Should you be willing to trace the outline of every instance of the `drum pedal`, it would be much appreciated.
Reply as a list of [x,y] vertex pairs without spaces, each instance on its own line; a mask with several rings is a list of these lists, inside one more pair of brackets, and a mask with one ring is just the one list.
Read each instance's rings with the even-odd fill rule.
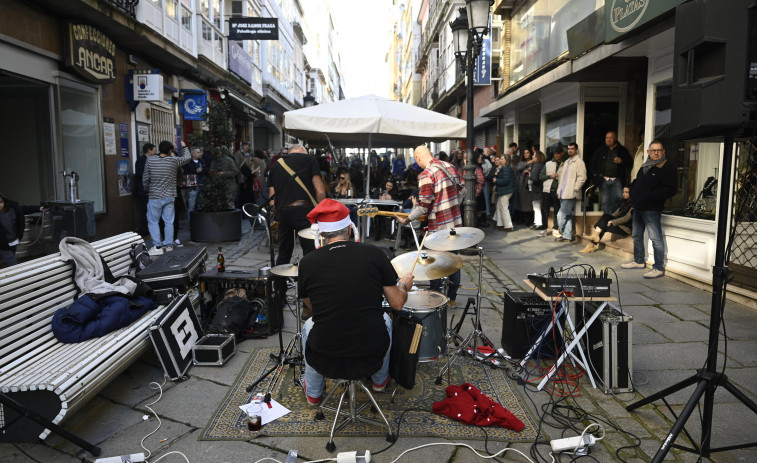
[[[493,365],[498,367],[501,365],[499,361],[495,358],[494,359],[495,352],[493,348],[491,353],[481,351],[483,347],[487,350],[492,349],[485,346],[479,346],[477,355],[475,356],[476,360],[481,361],[487,360]],[[473,356],[473,352],[472,348],[468,347],[467,350],[468,355]]]

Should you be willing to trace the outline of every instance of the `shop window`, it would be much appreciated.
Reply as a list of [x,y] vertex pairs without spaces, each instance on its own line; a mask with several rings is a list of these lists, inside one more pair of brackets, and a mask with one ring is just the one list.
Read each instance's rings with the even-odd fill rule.
[[546,146],[544,151],[547,157],[551,159],[555,148],[561,144],[567,151],[567,145],[576,141],[577,108],[574,104],[550,113],[546,114],[546,133],[545,142]]
[[676,195],[667,202],[664,212],[674,215],[710,220],[715,220],[718,188],[718,174],[720,157],[723,149],[723,144],[715,142],[687,142],[679,144],[678,153],[672,152],[667,146],[666,157],[677,166],[677,173],[678,187]]
[[60,130],[62,145],[62,167],[68,171],[72,170],[77,172],[79,176],[79,199],[94,201],[94,212],[105,212],[103,174],[103,155],[101,149],[101,120],[99,108],[99,98],[96,89],[61,79],[58,86],[59,100]]

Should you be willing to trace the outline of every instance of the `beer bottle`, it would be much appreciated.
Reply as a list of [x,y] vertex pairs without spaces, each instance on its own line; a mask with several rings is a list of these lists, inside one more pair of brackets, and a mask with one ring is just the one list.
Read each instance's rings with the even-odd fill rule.
[[225,260],[222,252],[222,248],[220,247],[218,248],[217,263],[217,272],[225,272]]

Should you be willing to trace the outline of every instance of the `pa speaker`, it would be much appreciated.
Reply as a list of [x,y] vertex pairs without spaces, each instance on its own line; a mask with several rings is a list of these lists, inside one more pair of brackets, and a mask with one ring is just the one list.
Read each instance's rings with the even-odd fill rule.
[[744,126],[750,119],[750,112],[757,101],[757,36],[754,30],[757,24],[755,0],[694,0],[677,6],[675,17],[674,63],[674,79],[672,89],[671,135],[680,139],[700,138],[724,134]]

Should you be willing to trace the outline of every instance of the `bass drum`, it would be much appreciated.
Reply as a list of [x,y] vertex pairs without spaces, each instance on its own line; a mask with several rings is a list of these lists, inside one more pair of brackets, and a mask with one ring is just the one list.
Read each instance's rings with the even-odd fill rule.
[[431,290],[408,291],[408,300],[399,315],[399,322],[402,323],[411,320],[422,325],[423,329],[418,349],[418,358],[420,362],[432,361],[447,353],[447,318],[448,298],[439,292]]

